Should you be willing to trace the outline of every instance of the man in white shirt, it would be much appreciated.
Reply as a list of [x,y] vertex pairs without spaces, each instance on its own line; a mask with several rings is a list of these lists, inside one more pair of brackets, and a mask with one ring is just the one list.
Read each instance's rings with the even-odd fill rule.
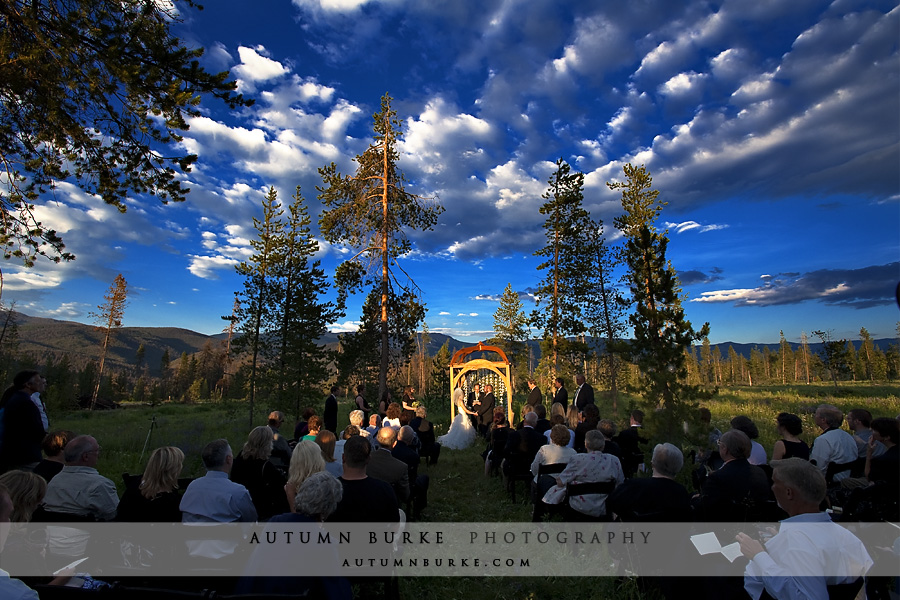
[[101,448],[96,439],[87,435],[74,437],[67,445],[64,452],[65,466],[49,483],[43,504],[46,510],[58,513],[65,513],[85,517],[89,516],[99,521],[108,521],[115,517],[119,501],[114,483],[109,479],[99,474],[96,468]]
[[[810,455],[810,462],[814,463],[824,475],[827,471],[828,467],[831,463],[840,464],[848,464],[858,459],[858,447],[852,436],[840,428],[843,421],[843,413],[835,406],[823,404],[817,408],[814,419],[816,424],[823,432],[814,442]],[[850,470],[845,470],[834,475],[833,479],[836,484],[850,475]]]
[[862,579],[873,563],[861,541],[845,528],[832,522],[828,514],[819,511],[819,506],[826,493],[825,479],[821,472],[809,462],[799,458],[772,461],[773,473],[772,490],[780,507],[790,516],[781,522],[780,532],[763,545],[743,532],[736,536],[742,552],[749,560],[744,576],[744,587],[753,600],[759,600],[764,592],[776,600],[822,599],[830,597],[829,592],[841,587],[862,587]]

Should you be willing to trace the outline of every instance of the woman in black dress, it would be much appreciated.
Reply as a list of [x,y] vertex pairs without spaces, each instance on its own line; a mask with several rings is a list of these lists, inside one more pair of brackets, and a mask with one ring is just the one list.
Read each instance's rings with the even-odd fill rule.
[[178,478],[183,466],[184,454],[179,448],[168,446],[155,449],[149,459],[139,485],[126,488],[118,506],[116,520],[128,522],[179,522],[183,519],[180,509],[181,493],[178,489]]
[[794,457],[801,458],[808,461],[810,450],[807,444],[798,437],[802,432],[802,421],[798,416],[793,414],[782,412],[776,417],[776,425],[778,433],[781,437],[775,444],[773,448],[772,460],[784,459]]
[[259,426],[252,430],[240,454],[234,458],[230,480],[245,486],[249,492],[260,521],[264,521],[275,515],[287,512],[289,508],[284,492],[285,478],[281,470],[269,460],[274,443],[273,431],[267,426]]

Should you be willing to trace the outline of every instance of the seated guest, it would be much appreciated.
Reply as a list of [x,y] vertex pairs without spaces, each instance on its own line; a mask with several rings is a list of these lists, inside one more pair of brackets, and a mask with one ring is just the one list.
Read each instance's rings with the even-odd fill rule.
[[[295,446],[291,459],[287,483],[282,485],[283,497],[288,504],[285,505],[291,510],[295,509],[290,503],[296,495],[301,484],[311,475],[325,470],[326,466],[320,445],[308,440],[303,440]],[[329,431],[323,429],[320,434]]]
[[798,437],[802,432],[802,421],[798,416],[790,413],[782,412],[776,418],[776,429],[781,439],[775,442],[773,449],[772,460],[778,460],[795,457],[807,460],[809,459],[810,450],[807,444]]
[[397,439],[391,451],[392,456],[406,464],[408,469],[408,479],[410,486],[410,498],[414,512],[413,517],[418,519],[422,510],[427,507],[427,493],[431,478],[426,474],[417,474],[421,458],[411,445],[417,441],[414,431],[409,425],[401,427]]
[[314,441],[322,427],[322,421],[318,416],[314,415],[309,418],[307,426],[307,434],[302,437],[300,441],[306,440],[309,441]]
[[[6,529],[8,535],[0,564],[11,572],[25,572],[32,569],[46,570],[46,539],[35,538],[35,531],[29,531],[25,524],[31,521],[33,514],[46,494],[47,482],[41,477],[31,472],[14,469],[0,476],[0,489],[6,489],[12,504],[11,511],[7,519],[0,519],[0,523],[11,523],[5,526],[0,524],[0,529]],[[2,592],[2,583],[0,583],[0,592]],[[4,548],[1,541],[0,548]],[[4,531],[0,531],[1,537]]]
[[45,436],[41,444],[41,448],[46,457],[35,467],[34,472],[42,477],[48,482],[57,474],[61,471],[65,463],[64,454],[64,450],[69,440],[73,439],[75,435],[73,432],[65,430],[57,430],[49,433]]
[[369,437],[369,433],[366,428],[363,427],[363,420],[364,412],[358,409],[350,412],[349,415],[349,424],[358,428],[359,430],[359,434],[363,437]]
[[94,438],[87,435],[74,437],[66,446],[64,453],[66,465],[49,483],[43,506],[47,511],[92,518],[99,521],[107,521],[115,518],[119,501],[115,485],[111,480],[100,475],[96,468],[101,448]]
[[219,439],[207,444],[201,453],[201,457],[207,472],[205,476],[196,479],[189,484],[181,500],[182,521],[186,523],[211,522],[253,522],[257,520],[257,512],[247,487],[229,480],[234,461],[232,450],[226,439]]
[[416,408],[416,416],[409,424],[418,437],[420,447],[419,452],[420,456],[425,458],[427,465],[436,464],[441,450],[441,445],[436,442],[435,433],[433,423],[427,419],[427,411],[425,406],[421,404]]
[[371,445],[364,439],[357,435],[349,438],[346,442],[342,457],[344,474],[340,478],[343,488],[343,495],[335,511],[326,521],[333,522],[380,522],[395,523],[399,522],[399,505],[396,495],[390,485],[367,474],[367,468],[372,450]]
[[857,593],[846,589],[854,585],[857,591],[862,588],[863,578],[873,563],[864,545],[844,527],[832,522],[830,516],[818,509],[826,494],[826,483],[821,471],[808,462],[799,458],[772,461],[773,473],[772,490],[778,503],[790,517],[782,521],[778,533],[764,545],[742,532],[736,536],[742,552],[749,560],[744,573],[744,587],[753,600],[763,597],[779,600],[798,598],[823,599],[836,597],[838,587],[846,588],[842,597],[855,598]]
[[[566,487],[569,483],[575,484],[612,481],[618,486],[624,482],[624,475],[618,458],[603,452],[605,441],[603,434],[595,429],[586,433],[585,438],[586,453],[572,456],[564,470],[556,478],[556,485],[550,488],[543,498],[543,502],[550,504],[559,504],[566,500]],[[569,518],[574,520],[606,518],[608,515],[606,507],[607,494],[585,494],[567,498],[572,513]],[[593,405],[585,405],[585,411]]]
[[268,460],[274,465],[285,472],[291,456],[291,448],[287,439],[280,433],[280,429],[284,423],[285,417],[283,413],[279,411],[272,411],[268,417],[268,426],[271,430],[273,434],[273,447]]
[[400,404],[393,402],[388,405],[384,420],[382,422],[381,427],[393,427],[399,430],[400,424],[399,418],[402,411]]
[[[843,421],[843,413],[835,406],[822,404],[816,410],[814,419],[817,426],[824,432],[816,438],[810,453],[810,461],[814,463],[822,473],[826,474],[830,465],[848,465],[858,459],[859,451],[856,443],[851,435],[840,428]],[[832,478],[836,484],[850,476],[850,469],[836,473]]]
[[609,419],[601,419],[598,423],[597,428],[604,436],[605,440],[604,453],[613,455],[622,460],[622,452],[617,442],[613,441],[613,439],[616,435],[617,429],[615,422]]
[[755,441],[759,436],[758,428],[750,418],[744,415],[740,415],[733,418],[730,422],[732,429],[743,431],[751,439],[751,453],[747,461],[752,465],[762,465],[767,463],[767,458],[765,450],[762,445]]
[[510,430],[509,424],[503,410],[500,409],[494,412],[492,426],[489,433],[489,442],[486,450],[483,455],[485,459],[485,475],[490,476],[492,472],[498,471],[505,456],[505,448],[508,441]]
[[534,426],[535,430],[542,435],[551,428],[551,424],[547,416],[547,412],[545,407],[542,403],[534,406],[534,411],[537,415],[538,418]]
[[[530,468],[534,478],[532,482],[532,498],[534,504],[532,518],[532,522],[540,522],[544,513],[542,499],[546,493],[555,483],[554,477],[546,474],[539,477],[540,465],[563,465],[568,463],[572,457],[576,455],[575,450],[568,446],[572,434],[562,423],[556,423],[550,430],[550,443],[542,446],[536,454]],[[562,415],[555,415],[553,419],[562,419]]]
[[[344,449],[344,446],[347,440],[354,436],[360,437],[358,428],[352,425],[348,425],[340,434],[335,444],[335,460],[342,461],[341,457]],[[374,445],[375,436],[371,436],[367,438],[370,442],[370,445]]]
[[301,420],[296,425],[294,431],[294,441],[300,441],[309,432],[308,427],[308,421],[312,416],[316,415],[316,410],[311,407],[307,407],[302,411]]
[[179,522],[183,519],[180,507],[181,495],[178,490],[178,477],[182,470],[184,455],[179,448],[168,446],[155,449],[149,459],[138,487],[127,487],[118,506],[116,520],[128,522]]
[[[574,433],[575,430],[581,422],[582,417],[581,412],[575,405],[570,405],[566,410],[565,417],[566,415],[566,426]],[[572,442],[574,443],[574,436]]]
[[315,442],[320,447],[323,460],[325,461],[325,471],[331,474],[335,477],[340,477],[343,472],[342,463],[335,458],[336,439],[335,434],[328,430],[321,430],[317,436]]
[[516,429],[519,430],[524,426],[525,417],[528,413],[533,412],[536,405],[524,404],[520,412],[520,420],[516,426]]
[[651,521],[656,522],[685,522],[691,520],[691,509],[690,494],[675,478],[683,466],[684,458],[680,449],[668,442],[654,446],[651,460],[652,478],[632,478],[616,488],[608,497],[607,508],[625,522]]
[[743,432],[733,429],[723,434],[718,442],[719,452],[724,463],[721,468],[709,474],[699,494],[694,496],[693,503],[699,520],[710,522],[743,522],[753,517],[751,508],[761,506],[769,500],[770,496],[768,480],[765,473],[760,467],[750,464],[748,460],[751,450],[750,438]]
[[[552,442],[550,435],[553,427],[558,424],[565,426],[566,422],[564,415],[555,414],[551,416],[550,420],[551,424],[551,428],[544,432],[545,440],[546,440],[545,444],[551,444]],[[574,430],[570,429],[566,427],[566,428],[569,433],[569,437],[566,446],[569,448],[574,448]],[[558,403],[557,406],[562,407]]]
[[376,436],[378,448],[373,451],[369,459],[367,470],[368,476],[384,481],[390,484],[397,496],[398,504],[406,503],[410,496],[410,483],[407,465],[392,456],[391,452],[397,440],[397,431],[392,427],[387,426],[381,428]]
[[504,461],[502,467],[505,475],[514,476],[528,472],[536,454],[545,441],[543,436],[534,429],[538,418],[537,412],[527,412],[524,418],[521,430],[510,431],[504,451]]
[[383,418],[383,417],[375,413],[374,413],[369,416],[369,425],[365,428],[371,437],[378,433],[377,432],[379,428],[379,424]]
[[[309,546],[303,545],[288,552],[281,548],[262,543],[254,551],[235,590],[236,594],[244,595],[259,594],[282,594],[286,596],[320,598],[331,600],[351,600],[352,592],[348,579],[341,577],[321,577],[311,573],[302,576],[289,574],[297,572],[297,564],[314,563],[321,564],[325,552],[336,564],[339,560],[335,546],[317,543]],[[327,519],[336,509],[343,495],[343,487],[339,481],[325,472],[311,474],[300,486],[290,504],[296,508],[295,512],[278,515],[270,519],[269,523],[320,523]],[[325,430],[319,433],[327,433],[334,437],[332,432]]]
[[[846,416],[846,422],[855,442],[857,443],[860,458],[865,458],[867,451],[867,444],[872,435],[871,423],[873,419],[872,413],[865,409],[857,408],[849,411]],[[879,441],[875,445],[874,456],[876,457],[884,453],[886,449]]]
[[581,421],[575,429],[574,436],[574,448],[576,452],[583,453],[586,451],[585,442],[586,433],[593,430],[596,430],[599,423],[599,410],[595,404],[587,404],[581,412],[582,416]]
[[[898,458],[898,439],[900,439],[900,432],[897,419],[882,417],[871,421],[872,434],[867,443],[867,451],[865,469],[865,475],[870,482],[886,482],[896,487],[900,481],[900,458]],[[880,443],[887,449],[880,455],[876,455],[876,447]]]
[[258,520],[264,521],[273,516],[288,511],[289,507],[284,494],[285,478],[282,471],[270,460],[274,442],[274,436],[271,426],[260,426],[252,430],[239,455],[234,458],[230,477],[232,481],[245,487],[249,492],[257,513]]

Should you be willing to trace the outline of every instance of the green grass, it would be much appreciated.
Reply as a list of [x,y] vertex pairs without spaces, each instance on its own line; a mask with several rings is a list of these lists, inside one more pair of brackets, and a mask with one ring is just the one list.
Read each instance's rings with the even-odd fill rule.
[[[121,486],[121,474],[141,472],[151,449],[173,444],[186,452],[184,476],[200,476],[203,472],[199,456],[201,448],[212,439],[227,438],[236,452],[241,447],[249,431],[247,406],[238,402],[194,405],[128,406],[120,410],[90,413],[85,411],[51,416],[54,428],[64,428],[97,437],[103,449],[97,469]],[[836,396],[831,385],[818,384],[809,386],[786,386],[723,388],[711,401],[703,403],[712,411],[714,425],[723,431],[729,429],[729,420],[738,413],[750,416],[760,429],[760,442],[769,454],[776,439],[775,416],[782,411],[797,413],[804,422],[803,439],[810,444],[818,433],[812,421],[812,414],[818,404],[831,403],[846,411],[863,406],[876,416],[896,416],[900,411],[900,390],[896,386],[844,385]],[[429,507],[423,513],[424,522],[530,522],[530,509],[524,487],[520,483],[518,504],[511,503],[500,479],[483,476],[482,441],[463,451],[443,449],[438,464],[419,470],[430,475]],[[476,598],[523,599],[565,598],[575,600],[614,598],[651,600],[657,595],[639,590],[633,579],[598,578],[587,581],[581,578],[534,578],[410,578],[401,581],[401,593],[404,598],[426,596],[431,600],[460,600]],[[449,416],[430,406],[429,417],[435,422],[439,435],[447,431]],[[351,403],[347,400],[339,405],[339,429],[346,425]],[[613,417],[611,403],[597,396],[603,418]],[[628,397],[620,397],[618,423],[627,413]],[[142,461],[141,454],[154,416],[157,421]],[[254,419],[254,424],[264,424],[265,414]],[[291,435],[292,425],[283,432]]]

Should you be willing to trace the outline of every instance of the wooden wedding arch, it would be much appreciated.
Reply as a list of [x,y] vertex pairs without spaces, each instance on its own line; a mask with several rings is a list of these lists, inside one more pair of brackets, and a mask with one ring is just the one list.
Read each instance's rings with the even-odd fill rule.
[[[506,391],[507,418],[509,422],[513,423],[512,394],[510,371],[510,362],[502,349],[479,342],[477,345],[461,349],[454,353],[450,362],[450,391],[451,399],[458,382],[468,373],[483,370],[488,370],[498,375],[503,383]],[[493,352],[499,356],[500,360],[489,360],[482,358],[466,359],[472,354],[477,352]],[[456,411],[455,405],[451,401],[451,420],[455,417]]]

